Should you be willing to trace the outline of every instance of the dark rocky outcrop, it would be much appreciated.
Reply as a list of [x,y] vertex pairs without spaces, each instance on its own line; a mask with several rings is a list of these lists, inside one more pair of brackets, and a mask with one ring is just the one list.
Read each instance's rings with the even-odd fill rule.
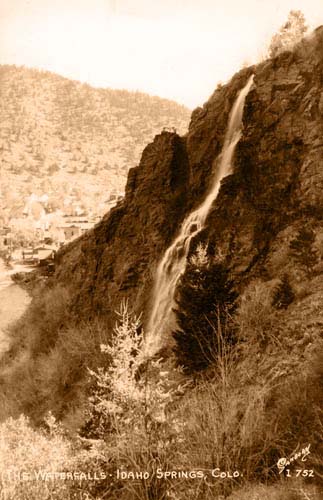
[[199,237],[208,240],[212,248],[220,247],[237,282],[241,286],[253,276],[261,274],[270,276],[277,246],[287,245],[286,231],[311,219],[319,234],[323,212],[323,51],[323,26],[289,52],[284,52],[274,59],[241,71],[226,85],[216,90],[207,103],[193,112],[188,134],[181,138],[174,133],[162,132],[144,151],[139,166],[129,172],[125,198],[93,230],[59,254],[55,279],[73,288],[75,310],[82,318],[101,314],[111,319],[122,298],[127,297],[136,310],[146,313],[156,265],[177,232],[181,222],[191,209],[200,203],[207,189],[212,173],[212,165],[222,146],[230,110],[238,92],[245,84],[251,73],[255,74],[254,85],[246,100],[243,120],[244,128],[242,137],[236,149],[234,174],[224,179],[219,195],[209,215],[205,229]]
[[117,309],[122,298],[128,298],[136,309],[141,309],[148,297],[148,291],[152,285],[154,265],[170,243],[190,203],[188,188],[189,164],[184,140],[174,133],[164,132],[155,138],[154,142],[146,147],[143,153],[140,166],[130,170],[127,183],[125,199],[121,202],[90,232],[83,238],[75,242],[58,255],[58,263],[56,275],[57,280],[72,286],[75,293],[75,309],[77,313],[88,318],[97,315],[108,316]]

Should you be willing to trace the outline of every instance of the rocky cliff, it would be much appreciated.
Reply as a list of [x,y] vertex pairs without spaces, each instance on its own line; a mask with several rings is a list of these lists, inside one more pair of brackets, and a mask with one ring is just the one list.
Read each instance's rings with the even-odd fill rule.
[[176,133],[162,132],[144,150],[139,166],[129,171],[125,198],[89,233],[66,248],[58,255],[55,280],[71,287],[75,312],[82,317],[105,316],[110,319],[123,298],[128,298],[134,309],[147,314],[156,265],[177,232],[180,224],[189,211],[200,203],[208,188],[214,160],[221,150],[230,111],[238,92],[245,84],[251,73],[255,75],[254,84],[246,100],[243,119],[243,135],[236,149],[234,174],[224,179],[220,192],[207,220],[206,228],[197,238],[208,242],[211,251],[221,250],[240,290],[255,276],[271,281],[291,269],[297,278],[297,264],[287,258],[290,239],[305,222],[310,223],[315,232],[318,251],[322,240],[323,200],[322,196],[323,176],[322,154],[323,144],[323,26],[291,50],[253,67],[241,70],[228,84],[217,89],[206,104],[193,112],[188,134],[180,138]]

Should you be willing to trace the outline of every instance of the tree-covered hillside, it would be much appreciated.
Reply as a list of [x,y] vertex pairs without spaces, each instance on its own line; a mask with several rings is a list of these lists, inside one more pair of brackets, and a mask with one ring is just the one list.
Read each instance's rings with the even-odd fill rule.
[[54,209],[63,205],[65,199],[71,195],[88,209],[101,207],[100,214],[105,212],[104,204],[111,194],[123,191],[128,169],[138,164],[144,146],[165,127],[174,127],[181,133],[185,133],[191,111],[174,102],[140,93],[123,90],[99,89],[44,71],[12,66],[0,66],[0,144],[1,170],[0,174],[2,215],[10,217],[20,217],[27,197],[34,193],[38,196],[48,195]]

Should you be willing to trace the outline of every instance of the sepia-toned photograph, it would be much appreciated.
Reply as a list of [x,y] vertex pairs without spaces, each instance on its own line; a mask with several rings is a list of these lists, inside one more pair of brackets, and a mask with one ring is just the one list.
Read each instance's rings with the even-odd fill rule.
[[0,500],[323,500],[323,0],[0,0]]

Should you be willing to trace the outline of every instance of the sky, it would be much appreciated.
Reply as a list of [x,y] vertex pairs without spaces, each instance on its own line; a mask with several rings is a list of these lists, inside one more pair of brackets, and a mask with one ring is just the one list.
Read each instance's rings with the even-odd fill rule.
[[94,86],[138,90],[174,100],[191,108],[202,105],[214,90],[219,82],[225,82],[244,65],[258,62],[264,57],[271,37],[286,20],[290,9],[302,9],[310,27],[314,28],[323,23],[323,0],[60,0],[0,0],[0,64],[13,64],[46,69],[76,80],[87,82]]

